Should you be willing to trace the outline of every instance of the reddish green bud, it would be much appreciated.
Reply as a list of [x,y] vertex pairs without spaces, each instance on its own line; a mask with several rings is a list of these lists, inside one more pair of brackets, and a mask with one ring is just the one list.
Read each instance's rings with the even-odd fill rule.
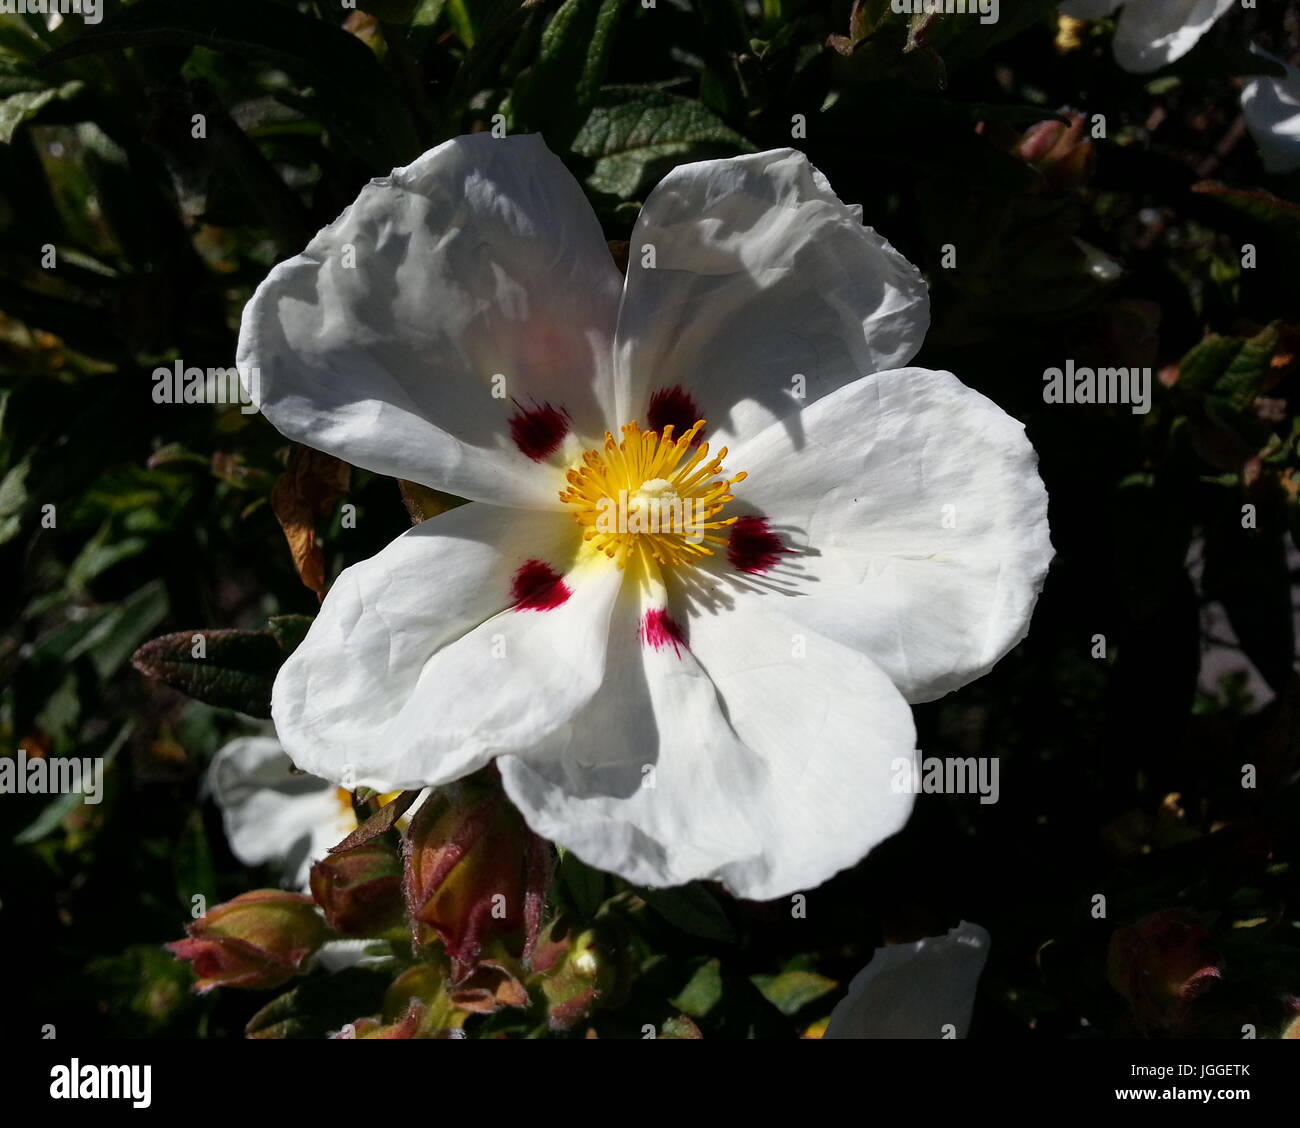
[[326,938],[326,926],[308,896],[276,890],[255,890],[213,908],[187,928],[187,938],[165,945],[177,958],[191,962],[197,979],[195,990],[202,993],[218,986],[263,989],[278,987],[303,970],[305,963]]
[[422,1002],[412,999],[402,1016],[392,1023],[384,1023],[372,1018],[357,1019],[349,1028],[335,1036],[341,1038],[393,1040],[414,1039],[420,1036],[420,1032],[426,1016],[427,1009]]
[[331,928],[344,935],[360,937],[381,937],[403,927],[402,863],[392,843],[384,835],[359,846],[331,853],[312,866],[310,873],[311,892]]
[[439,938],[452,963],[452,982],[464,980],[475,967],[486,944],[494,940],[513,941],[513,954],[529,960],[541,925],[542,911],[551,868],[548,845],[531,832],[494,780],[486,785],[481,780],[463,782],[430,795],[415,814],[405,835],[405,894],[413,941],[417,951]]
[[625,978],[623,953],[627,952],[627,944],[610,922],[602,921],[580,932],[572,931],[567,920],[556,920],[549,928],[539,944],[534,966],[540,974],[541,987],[547,1004],[548,1024],[552,1030],[563,1031],[571,1029],[601,1006],[617,1005]]
[[1054,119],[1036,123],[1023,133],[1013,146],[1013,152],[1044,175],[1048,188],[1065,189],[1081,186],[1091,177],[1096,158],[1091,139],[1084,135],[1086,120],[1083,114],[1065,110],[1062,115],[1069,119],[1068,124]]
[[408,969],[395,979],[386,992],[382,1016],[358,1019],[338,1036],[365,1039],[432,1039],[458,1037],[468,1012],[457,1006],[448,993],[445,964],[422,963]]

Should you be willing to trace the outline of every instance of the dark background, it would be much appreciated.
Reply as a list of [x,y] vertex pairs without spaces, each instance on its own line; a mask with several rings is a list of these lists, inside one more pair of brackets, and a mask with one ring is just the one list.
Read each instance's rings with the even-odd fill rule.
[[[503,113],[512,132],[539,131],[586,186],[610,240],[625,239],[648,189],[677,162],[795,144],[932,283],[934,325],[917,364],[952,370],[1027,424],[1049,493],[1056,558],[1028,640],[981,681],[915,712],[925,754],[1000,756],[1002,800],[922,796],[909,827],[858,867],[810,894],[808,915],[718,898],[735,934],[727,942],[651,921],[631,999],[600,1030],[636,1029],[717,959],[724,987],[694,1015],[706,1035],[796,1035],[823,1016],[878,943],[936,934],[968,918],[994,936],[972,1032],[974,1038],[1209,1037],[1277,1037],[1300,1003],[1296,812],[1300,736],[1291,589],[1297,562],[1296,364],[1300,178],[1268,176],[1238,117],[1250,39],[1294,58],[1300,7],[1286,2],[1228,14],[1189,56],[1154,77],[1125,74],[1112,60],[1106,23],[1063,50],[1052,3],[1004,0],[999,25],[959,17],[922,27],[875,4],[713,0],[520,4],[504,0],[361,0],[360,7],[270,0],[145,0],[108,5],[103,24],[0,16],[0,545],[0,746],[51,755],[112,755],[104,804],[50,808],[44,796],[0,800],[0,928],[10,972],[0,1030],[28,1039],[49,1022],[63,1035],[236,1036],[266,996],[235,992],[193,998],[188,970],[160,948],[186,925],[192,889],[222,900],[276,878],[239,867],[198,784],[209,757],[249,720],[141,676],[129,662],[138,646],[168,630],[265,627],[268,615],[315,612],[317,598],[300,582],[269,499],[288,447],[264,419],[229,409],[152,403],[155,365],[230,366],[242,306],[268,269],[338,215],[367,180]],[[336,510],[319,521],[327,575],[375,552],[410,524],[395,482],[353,471],[357,528],[341,529]],[[1153,410],[1044,404],[1041,372],[1069,359],[1159,371]],[[1025,130],[1068,106],[1105,119],[1105,135],[1032,164],[1015,152]],[[1195,1000],[1176,997],[1187,974],[1209,965],[1219,974]],[[1110,282],[1088,271],[1090,254],[1123,267]],[[957,269],[941,267],[943,244],[959,248]],[[1258,247],[1257,267],[1241,269],[1245,243]],[[1242,505],[1255,505],[1257,528],[1241,528]],[[1243,764],[1256,765],[1258,786],[1242,788]]]

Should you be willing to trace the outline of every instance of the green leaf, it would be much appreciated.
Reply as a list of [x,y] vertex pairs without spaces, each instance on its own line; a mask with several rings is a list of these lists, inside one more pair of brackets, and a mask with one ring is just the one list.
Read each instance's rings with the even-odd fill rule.
[[731,942],[735,940],[734,931],[725,913],[711,892],[699,882],[667,889],[635,889],[647,905],[675,927],[694,936],[714,941]]
[[422,28],[429,28],[435,26],[441,18],[447,0],[420,0],[411,21],[413,27]]
[[1267,327],[1254,337],[1244,341],[1213,389],[1217,397],[1221,397],[1233,408],[1243,410],[1250,406],[1263,388],[1270,371],[1271,363],[1279,343],[1279,327],[1276,323]]
[[1189,351],[1180,363],[1178,389],[1197,395],[1204,395],[1211,390],[1224,373],[1241,348],[1242,342],[1240,338],[1212,335],[1206,337]]
[[69,568],[65,581],[69,591],[80,596],[85,594],[86,587],[97,577],[118,563],[142,553],[147,545],[145,538],[136,535],[114,540],[111,522],[105,521],[92,538],[86,543]]
[[31,471],[31,460],[29,456],[14,464],[0,481],[0,544],[6,543],[18,534],[22,527],[22,515],[28,503],[27,478]]
[[74,80],[56,86],[52,85],[31,66],[12,57],[0,56],[0,143],[9,144],[20,125],[36,117],[44,107],[56,101],[74,98],[85,87],[82,82]]
[[774,976],[754,976],[753,981],[765,997],[784,1015],[793,1016],[810,1003],[834,990],[838,985],[837,981],[809,970],[789,970]]
[[373,170],[385,172],[414,158],[421,149],[412,119],[388,74],[365,44],[338,26],[263,0],[222,0],[218,3],[197,3],[192,0],[138,0],[43,57],[42,68],[87,54],[158,45],[199,46],[279,66],[315,91],[310,99],[327,129],[338,134]]
[[149,634],[156,629],[168,613],[169,600],[163,580],[154,580],[138,589],[123,601],[113,606],[79,642],[67,651],[69,661],[87,653],[101,680],[114,675]]
[[595,106],[573,141],[572,151],[596,162],[586,182],[595,191],[625,198],[635,195],[654,175],[661,175],[675,165],[708,149],[719,155],[753,151],[753,146],[698,102],[647,87],[608,87],[600,92]]
[[61,88],[48,88],[16,92],[0,99],[0,143],[10,143],[17,128],[23,123],[35,117],[48,104],[63,96],[65,91],[74,92],[80,88],[80,84],[70,83]]
[[143,674],[208,704],[233,709],[258,717],[269,717],[272,684],[286,654],[270,630],[259,631],[220,629],[175,632],[154,639],[140,647],[131,658],[132,665]]
[[1245,189],[1231,188],[1214,181],[1202,181],[1192,186],[1192,191],[1212,198],[1263,227],[1282,244],[1276,252],[1293,256],[1300,253],[1300,205],[1260,189]]
[[720,962],[715,958],[703,964],[691,978],[678,996],[671,1001],[673,1006],[694,1018],[703,1018],[716,1006],[723,996],[723,981]]
[[510,101],[512,128],[539,130],[554,149],[566,149],[596,102],[607,69],[615,30],[627,0],[565,0],[542,34],[537,61],[519,77]]
[[495,26],[499,24],[504,9],[511,6],[519,7],[517,0],[446,0],[446,9],[451,25],[465,47],[472,48],[481,39],[489,38]]
[[314,619],[312,616],[292,614],[273,617],[268,620],[268,628],[287,657],[292,653],[303,640]]
[[175,889],[182,905],[189,908],[195,895],[202,895],[210,905],[216,901],[218,893],[217,874],[201,811],[193,809],[183,824],[174,854]]

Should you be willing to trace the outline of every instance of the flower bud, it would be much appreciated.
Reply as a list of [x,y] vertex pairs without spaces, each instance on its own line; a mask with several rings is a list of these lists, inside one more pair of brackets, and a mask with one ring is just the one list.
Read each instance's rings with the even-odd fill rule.
[[549,847],[529,829],[495,782],[464,781],[432,794],[415,813],[405,837],[405,897],[416,950],[439,938],[452,964],[452,982],[460,982],[474,969],[485,943],[517,936],[516,952],[527,962],[536,943],[550,871]]
[[421,963],[407,969],[393,981],[385,995],[383,1012],[380,1016],[357,1019],[338,1036],[362,1039],[419,1039],[459,1037],[468,1011],[457,1006],[447,991],[445,962]]
[[1047,188],[1061,190],[1081,186],[1092,176],[1096,155],[1090,138],[1083,136],[1087,118],[1082,114],[1067,110],[1061,115],[1068,118],[1068,124],[1054,119],[1036,123],[1023,133],[1013,147],[1013,153],[1043,174]]
[[359,846],[331,853],[312,866],[310,874],[311,892],[331,928],[345,936],[380,937],[404,926],[404,913],[402,895],[402,863],[393,845],[384,835]]
[[393,1040],[407,1040],[419,1037],[421,1028],[426,1016],[426,1006],[417,1000],[412,999],[403,1015],[393,1023],[384,1023],[372,1018],[361,1018],[350,1024],[349,1028],[334,1037],[338,1038]]
[[1109,978],[1113,987],[1129,1001],[1138,1024],[1144,1028],[1172,1028],[1185,1021],[1192,1002],[1221,976],[1221,959],[1214,947],[1210,933],[1192,914],[1181,910],[1163,910],[1144,917],[1136,925],[1119,927],[1112,936],[1108,959]]
[[627,953],[628,945],[622,942],[612,922],[602,921],[580,932],[572,931],[567,920],[558,919],[551,924],[539,945],[534,967],[541,975],[541,987],[546,1000],[549,1027],[556,1031],[568,1030],[587,1017],[599,1006],[608,1007],[617,1003],[626,977],[620,953]]
[[197,979],[195,990],[202,993],[218,986],[263,989],[278,987],[303,970],[304,964],[326,938],[326,927],[309,896],[276,890],[255,890],[217,906],[187,928],[187,938],[165,945],[179,959],[191,962]]

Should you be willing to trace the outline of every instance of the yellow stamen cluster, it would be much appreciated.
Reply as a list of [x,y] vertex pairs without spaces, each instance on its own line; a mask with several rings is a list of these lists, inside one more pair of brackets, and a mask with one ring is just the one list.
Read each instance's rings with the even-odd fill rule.
[[[568,488],[560,493],[561,500],[575,507],[575,518],[584,529],[583,539],[623,568],[633,555],[665,565],[681,564],[714,553],[710,545],[726,544],[717,531],[734,523],[738,518],[715,519],[726,503],[735,500],[729,488],[746,477],[744,471],[722,479],[725,446],[709,459],[709,444],[701,443],[687,455],[706,422],[701,419],[678,438],[673,437],[674,426],[666,425],[661,434],[652,431],[642,432],[635,421],[624,426],[620,443],[607,431],[603,449],[586,451],[580,464],[567,472]],[[610,511],[632,516],[632,520],[610,528]]]

